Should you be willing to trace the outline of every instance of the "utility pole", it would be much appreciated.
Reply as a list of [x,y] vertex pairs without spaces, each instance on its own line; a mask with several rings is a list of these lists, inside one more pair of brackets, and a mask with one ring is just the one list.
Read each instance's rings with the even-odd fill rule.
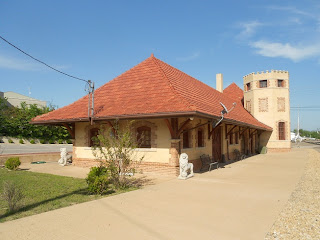
[[298,120],[297,125],[298,123],[297,128],[298,128],[297,131],[297,136],[299,139],[300,136],[299,131],[300,127],[299,120],[299,113],[300,109],[298,109]]
[[93,82],[90,80],[88,80],[87,83],[88,99],[88,117],[91,124],[92,125],[93,125],[94,109],[94,82]]

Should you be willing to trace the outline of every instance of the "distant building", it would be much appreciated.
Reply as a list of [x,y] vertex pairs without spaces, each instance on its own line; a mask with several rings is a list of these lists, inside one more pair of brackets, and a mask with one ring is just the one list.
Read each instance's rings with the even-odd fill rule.
[[39,107],[46,107],[47,105],[46,101],[43,101],[26,96],[21,94],[9,91],[10,92],[0,92],[0,97],[6,99],[9,106],[20,107],[21,103],[24,102],[29,105],[31,104],[35,104]]

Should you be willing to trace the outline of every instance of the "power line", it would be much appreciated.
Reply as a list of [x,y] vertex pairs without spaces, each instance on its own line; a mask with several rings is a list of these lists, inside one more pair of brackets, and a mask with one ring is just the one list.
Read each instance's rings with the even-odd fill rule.
[[320,109],[320,106],[304,106],[302,107],[289,107],[292,109]]
[[90,81],[92,80],[87,80],[80,78],[74,76],[61,71],[36,58],[27,53],[18,47],[11,43],[7,40],[1,36],[0,37],[0,38],[8,44],[24,54],[36,61],[55,71],[71,78],[73,78],[84,82],[87,84],[88,98],[88,118],[90,119],[91,125],[93,124],[94,110],[94,82]]
[[40,60],[32,56],[24,51],[18,47],[11,43],[7,40],[1,36],[0,37],[1,39],[19,51],[36,61],[42,64],[55,71],[65,75],[72,78],[83,81],[87,83],[89,83],[89,81],[87,80],[76,77],[61,71],[55,68]]

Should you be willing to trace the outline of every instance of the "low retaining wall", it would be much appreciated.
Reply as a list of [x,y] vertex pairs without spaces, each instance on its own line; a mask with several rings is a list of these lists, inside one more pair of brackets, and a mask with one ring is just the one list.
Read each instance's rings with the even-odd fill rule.
[[[170,166],[170,165],[166,163],[148,162],[142,162],[138,164],[136,164],[135,168],[137,172],[149,173],[156,174],[167,175],[178,176],[179,174],[179,167]],[[79,158],[75,158],[77,159],[73,159],[73,165],[80,167],[89,167],[98,166],[101,160],[87,159]]]
[[0,165],[4,165],[5,162],[8,158],[13,157],[19,157],[21,163],[27,163],[40,161],[44,161],[48,162],[57,161],[60,159],[60,152],[48,152],[46,153],[34,153],[16,154],[10,154],[0,155]]

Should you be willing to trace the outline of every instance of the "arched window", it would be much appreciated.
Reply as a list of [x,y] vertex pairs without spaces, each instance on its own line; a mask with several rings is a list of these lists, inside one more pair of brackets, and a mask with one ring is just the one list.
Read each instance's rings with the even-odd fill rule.
[[90,147],[97,146],[99,145],[97,137],[99,134],[99,129],[97,128],[92,128],[91,130],[90,128],[89,137],[90,140],[89,145]]
[[204,134],[202,129],[198,129],[198,135],[197,133],[198,137],[198,147],[204,147]]
[[137,137],[138,147],[143,148],[151,148],[151,129],[150,127],[142,126],[137,128]]

